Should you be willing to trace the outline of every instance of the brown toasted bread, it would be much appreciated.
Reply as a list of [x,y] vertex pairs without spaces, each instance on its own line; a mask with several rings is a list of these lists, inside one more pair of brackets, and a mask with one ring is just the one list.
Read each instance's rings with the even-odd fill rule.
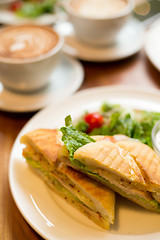
[[62,146],[61,139],[61,134],[58,130],[44,129],[38,129],[28,133],[21,137],[21,143],[25,144],[25,148],[23,150],[23,155],[26,159],[28,163],[43,179],[55,192],[65,199],[71,204],[77,208],[89,218],[96,223],[105,229],[109,229],[111,223],[113,225],[114,219],[115,193],[107,187],[103,185],[83,174],[67,166],[63,163],[59,162],[58,157],[59,152]]

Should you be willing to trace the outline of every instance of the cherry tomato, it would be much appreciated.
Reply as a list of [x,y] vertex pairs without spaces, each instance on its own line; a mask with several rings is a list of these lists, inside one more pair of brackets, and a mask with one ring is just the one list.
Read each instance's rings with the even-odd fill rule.
[[9,10],[15,12],[21,8],[22,4],[23,3],[19,1],[15,1],[17,2],[14,2],[10,5]]
[[94,128],[98,128],[102,126],[103,122],[103,116],[101,114],[97,113],[90,113],[86,115],[85,114],[84,120],[89,124],[89,128],[88,128],[87,132],[91,132]]

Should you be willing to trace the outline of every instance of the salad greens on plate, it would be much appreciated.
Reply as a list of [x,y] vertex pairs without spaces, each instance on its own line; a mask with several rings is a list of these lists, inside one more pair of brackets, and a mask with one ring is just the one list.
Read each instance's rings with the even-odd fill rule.
[[54,13],[56,12],[56,8],[60,2],[61,0],[30,0],[26,1],[17,1],[13,2],[10,6],[10,10],[14,12],[17,16],[21,17],[30,18],[35,18],[41,16],[42,14],[49,13]]
[[154,125],[160,118],[160,113],[156,112],[151,112],[142,110],[128,109],[116,104],[103,103],[98,112],[91,113],[85,112],[81,118],[77,120],[77,121],[74,125],[74,129],[79,131],[85,133],[89,134],[90,136],[95,135],[107,135],[111,136],[117,134],[122,134],[127,136],[131,138],[138,139],[143,143],[148,145],[152,148],[151,132]]
[[85,165],[80,162],[73,157],[76,150],[81,147],[88,143],[96,141],[91,137],[94,135],[105,135],[112,136],[118,134],[122,134],[127,136],[131,138],[137,139],[151,147],[152,147],[151,132],[154,125],[160,118],[160,113],[156,112],[151,112],[142,110],[128,109],[116,104],[103,103],[100,108],[98,112],[85,112],[74,124],[69,114],[65,119],[65,127],[61,127],[62,136],[62,140],[68,150],[69,154],[69,158],[73,165],[77,166],[81,169],[85,170]]

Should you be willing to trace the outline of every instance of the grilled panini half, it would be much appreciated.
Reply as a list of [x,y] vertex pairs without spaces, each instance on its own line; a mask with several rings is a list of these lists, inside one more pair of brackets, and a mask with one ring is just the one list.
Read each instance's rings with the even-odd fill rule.
[[61,134],[58,130],[44,129],[38,129],[28,133],[21,137],[21,143],[25,144],[23,151],[23,155],[29,164],[43,179],[54,191],[68,202],[77,208],[89,218],[99,225],[105,229],[109,229],[111,223],[113,225],[114,219],[115,193],[107,187],[90,178],[82,173],[79,172],[59,161],[58,158],[59,151],[62,145],[61,140]]
[[74,153],[72,162],[70,160],[68,151],[64,145],[63,149],[61,150],[60,157],[61,161],[62,161],[76,169],[77,169],[93,178],[102,183],[108,186],[113,190],[117,192],[121,195],[137,203],[147,209],[160,212],[160,159],[152,149],[139,141],[133,140],[123,136],[117,136],[113,137],[107,136],[96,136],[92,138],[94,138],[97,142],[92,142],[78,148]]

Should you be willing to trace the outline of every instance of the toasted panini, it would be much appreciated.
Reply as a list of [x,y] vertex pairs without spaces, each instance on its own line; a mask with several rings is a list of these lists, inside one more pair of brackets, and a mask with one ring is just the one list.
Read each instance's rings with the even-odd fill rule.
[[141,184],[142,186],[146,185],[143,177],[139,168],[133,158],[128,152],[128,151],[109,141],[98,141],[94,143],[90,143],[78,149],[74,154],[74,158],[78,160],[82,160],[80,161],[85,164],[90,165],[91,168],[96,165],[97,168],[101,170],[106,171],[106,174],[115,174],[120,177],[123,177],[124,179],[129,181],[136,185]]
[[[60,152],[61,156],[59,158],[68,165],[86,174],[100,182],[110,187],[114,191],[148,209],[154,211],[160,212],[160,170],[160,162],[159,158],[156,154],[151,148],[137,140],[134,140],[122,135],[117,135],[115,136],[93,136],[93,139],[97,142],[92,142],[78,148],[74,153],[74,161],[70,161],[69,157],[69,153],[65,145]],[[78,164],[75,162],[78,161]],[[83,164],[83,167],[80,165]]]
[[58,130],[44,129],[38,129],[28,133],[21,137],[21,143],[25,144],[25,148],[23,150],[23,155],[26,159],[28,163],[42,178],[54,191],[78,209],[93,221],[105,229],[109,229],[111,223],[113,225],[114,219],[115,193],[107,187],[103,185],[83,174],[69,167],[62,163],[58,159],[58,155],[60,150],[62,146],[61,139],[61,134]]

